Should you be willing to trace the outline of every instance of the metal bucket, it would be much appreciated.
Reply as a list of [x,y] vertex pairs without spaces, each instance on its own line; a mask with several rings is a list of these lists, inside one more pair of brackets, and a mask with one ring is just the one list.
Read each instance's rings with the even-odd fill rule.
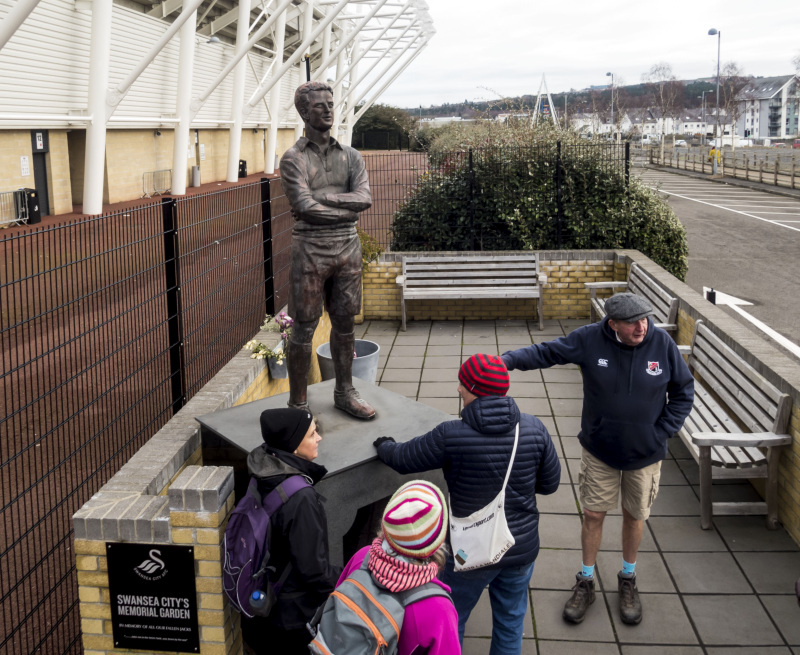
[[[355,355],[352,368],[353,376],[372,384],[376,382],[380,348],[379,344],[366,340],[355,339]],[[330,343],[324,343],[318,347],[316,351],[321,377],[323,381],[335,378],[335,372],[330,349]]]

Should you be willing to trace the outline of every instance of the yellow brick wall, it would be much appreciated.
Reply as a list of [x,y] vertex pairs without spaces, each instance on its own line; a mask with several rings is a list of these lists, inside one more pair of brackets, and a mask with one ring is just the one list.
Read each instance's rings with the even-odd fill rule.
[[[34,179],[31,140],[31,134],[29,130],[0,130],[0,192],[13,191],[23,187],[34,188]],[[27,156],[29,164],[29,175],[22,177],[20,157]]]
[[[243,647],[239,613],[231,610],[223,595],[221,574],[221,558],[222,540],[227,520],[234,507],[234,496],[231,492],[224,507],[215,513],[176,511],[170,513],[172,543],[193,546],[194,552],[198,617],[201,655],[241,654]],[[129,652],[142,652],[114,648],[105,541],[77,539],[75,545],[78,591],[84,652],[99,654]]]
[[174,131],[169,129],[160,129],[161,136],[155,136],[155,130],[111,130],[107,131],[106,152],[106,167],[108,195],[104,202],[115,203],[143,197],[142,177],[144,172],[168,169],[173,168],[173,155]]
[[[540,270],[547,275],[548,282],[544,289],[543,303],[545,319],[585,318],[589,316],[589,293],[584,286],[585,282],[626,279],[627,271],[625,264],[617,264],[602,260],[540,261]],[[531,319],[537,315],[536,300],[497,299],[493,300],[410,301],[406,306],[408,320],[449,319],[465,319],[522,318]],[[402,267],[400,262],[379,261],[371,263],[364,277],[364,318],[369,319],[396,320],[401,318],[401,293],[395,282],[396,277],[401,274]]]
[[[204,159],[196,162],[200,167],[202,184],[213,182],[225,181],[227,174],[227,163],[229,140],[228,130],[199,130],[199,145],[203,145]],[[249,131],[252,137],[252,130]]]
[[51,214],[72,213],[72,195],[70,175],[70,167],[68,147],[67,132],[49,130],[49,151],[47,159],[49,202]]

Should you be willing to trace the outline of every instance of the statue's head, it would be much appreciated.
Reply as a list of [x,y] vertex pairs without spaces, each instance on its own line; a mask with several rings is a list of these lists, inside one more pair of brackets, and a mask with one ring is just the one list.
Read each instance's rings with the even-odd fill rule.
[[333,88],[328,83],[317,81],[311,81],[303,84],[296,89],[294,97],[294,104],[299,114],[304,121],[308,119],[309,113],[310,101],[309,94],[313,92],[326,91],[333,95]]

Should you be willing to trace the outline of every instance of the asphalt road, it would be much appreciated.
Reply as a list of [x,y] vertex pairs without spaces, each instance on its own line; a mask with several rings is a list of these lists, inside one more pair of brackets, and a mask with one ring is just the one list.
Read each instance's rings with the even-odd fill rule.
[[[742,309],[796,344],[800,344],[800,200],[651,169],[639,170],[644,183],[659,188],[688,231],[689,267],[686,283],[701,293],[706,286],[752,303]],[[744,322],[757,332],[765,334],[728,307],[726,311]]]

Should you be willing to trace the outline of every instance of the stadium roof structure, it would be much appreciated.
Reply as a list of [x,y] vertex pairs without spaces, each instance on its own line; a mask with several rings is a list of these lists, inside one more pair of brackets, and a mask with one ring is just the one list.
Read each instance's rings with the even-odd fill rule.
[[[229,128],[233,145],[228,154],[228,179],[235,179],[239,155],[235,143],[242,128],[269,128],[272,156],[268,145],[265,162],[273,162],[278,127],[296,127],[300,122],[292,103],[293,87],[309,78],[331,83],[338,109],[334,135],[348,144],[356,121],[422,51],[436,32],[424,0],[71,0],[0,0],[0,69],[4,71],[0,86],[0,129],[85,129],[87,137],[84,185],[84,213],[99,213],[102,200],[102,175],[106,129],[123,128],[175,129],[175,170],[185,161],[190,128]],[[179,175],[174,193],[181,195]]]

